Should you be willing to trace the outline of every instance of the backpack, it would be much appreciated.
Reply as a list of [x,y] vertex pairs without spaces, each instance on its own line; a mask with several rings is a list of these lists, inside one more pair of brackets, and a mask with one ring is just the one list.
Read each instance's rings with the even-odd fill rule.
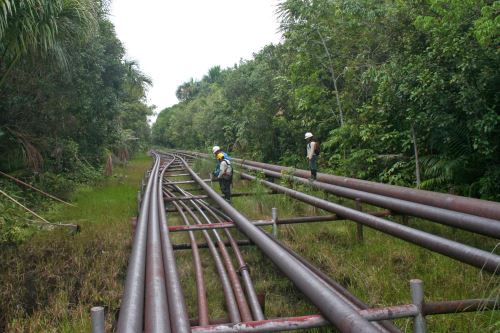
[[316,142],[316,146],[314,152],[315,155],[319,155],[321,151],[320,142],[318,141],[314,141]]

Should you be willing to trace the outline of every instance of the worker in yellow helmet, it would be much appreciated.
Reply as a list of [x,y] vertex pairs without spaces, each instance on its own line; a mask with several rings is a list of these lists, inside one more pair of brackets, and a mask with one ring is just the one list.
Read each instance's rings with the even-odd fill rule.
[[217,162],[216,170],[214,172],[214,176],[218,179],[221,191],[226,201],[230,202],[231,198],[231,190],[230,188],[232,184],[233,169],[230,161],[230,157],[217,146],[214,146],[212,150],[216,158]]

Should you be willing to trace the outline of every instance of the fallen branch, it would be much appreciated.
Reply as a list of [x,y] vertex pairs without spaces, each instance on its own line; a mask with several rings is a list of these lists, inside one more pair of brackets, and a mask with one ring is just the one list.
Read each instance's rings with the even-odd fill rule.
[[28,208],[12,197],[0,189],[0,193],[12,201],[16,204],[20,206],[27,211],[42,221],[46,224],[53,226],[62,227],[68,227],[72,228],[76,231],[80,230],[80,227],[77,225],[71,224],[53,223],[48,221],[44,218]]
[[69,203],[52,195],[41,190],[35,187],[16,178],[1,171],[0,170],[0,175],[1,175],[10,179],[19,184],[23,185],[36,191],[55,200],[70,206],[76,207],[76,205]]

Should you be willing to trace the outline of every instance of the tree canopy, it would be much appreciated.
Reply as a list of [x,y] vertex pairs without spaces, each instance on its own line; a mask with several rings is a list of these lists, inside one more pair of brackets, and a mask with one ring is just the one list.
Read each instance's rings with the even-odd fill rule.
[[191,80],[179,86],[178,93],[179,103],[162,111],[153,127],[153,137],[156,143],[179,148],[207,149],[214,144],[245,157],[301,167],[305,166],[303,134],[311,130],[320,140],[322,145],[321,168],[338,174],[479,197],[500,200],[500,170],[499,57],[500,22],[498,18],[499,2],[482,0],[355,1],[339,0],[287,0],[280,3],[278,10],[283,38],[282,43],[265,47],[251,58],[225,70],[214,67],[199,81]]

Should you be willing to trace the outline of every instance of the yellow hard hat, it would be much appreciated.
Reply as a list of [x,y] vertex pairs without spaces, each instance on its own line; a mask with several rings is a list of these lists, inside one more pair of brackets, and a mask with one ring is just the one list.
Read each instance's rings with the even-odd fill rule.
[[223,153],[218,153],[216,156],[216,158],[220,160],[223,159],[224,155]]

